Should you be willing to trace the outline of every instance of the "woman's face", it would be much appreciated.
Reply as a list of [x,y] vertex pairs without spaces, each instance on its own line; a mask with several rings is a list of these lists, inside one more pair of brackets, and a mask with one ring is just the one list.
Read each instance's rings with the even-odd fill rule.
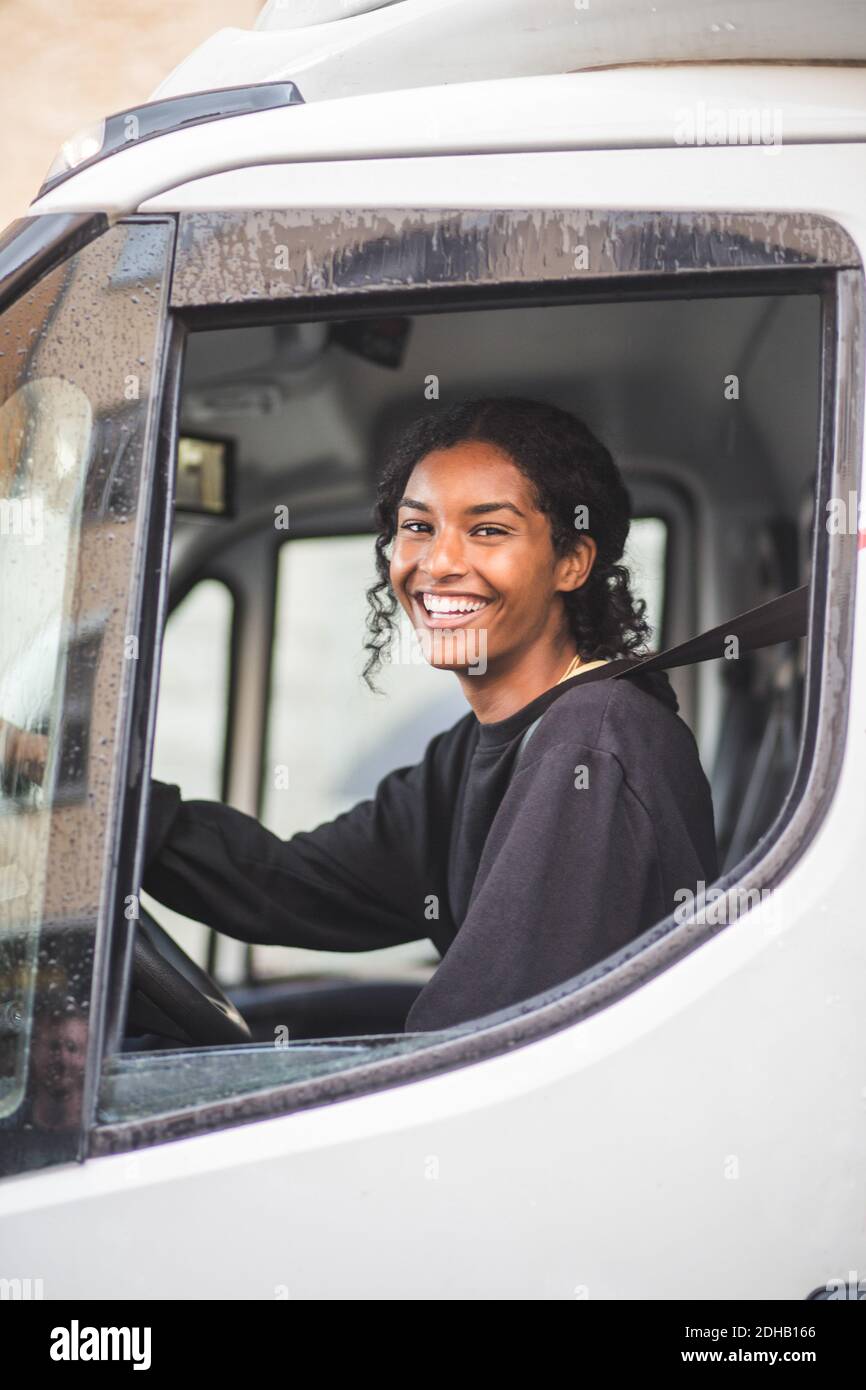
[[585,583],[595,557],[595,542],[576,533],[574,553],[556,556],[548,517],[536,508],[528,480],[506,454],[487,442],[469,441],[427,455],[414,467],[399,506],[390,569],[392,588],[420,636],[429,660],[435,665],[456,669],[477,664],[481,645],[486,669],[497,663],[501,668],[543,643],[560,645],[568,636],[562,594]]

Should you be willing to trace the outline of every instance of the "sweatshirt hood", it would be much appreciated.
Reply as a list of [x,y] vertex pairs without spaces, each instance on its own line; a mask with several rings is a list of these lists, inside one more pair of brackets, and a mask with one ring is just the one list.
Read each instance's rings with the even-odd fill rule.
[[628,678],[632,683],[653,696],[675,713],[678,712],[679,707],[677,698],[666,671],[657,671],[636,674]]

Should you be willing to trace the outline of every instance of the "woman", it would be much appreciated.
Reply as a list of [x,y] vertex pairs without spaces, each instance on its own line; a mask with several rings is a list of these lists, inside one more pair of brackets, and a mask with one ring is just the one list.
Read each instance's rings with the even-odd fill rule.
[[386,464],[377,494],[376,582],[370,591],[369,682],[388,647],[398,603],[406,611],[432,664],[455,673],[471,710],[454,727],[432,739],[420,763],[385,776],[374,797],[315,830],[281,841],[252,818],[215,802],[182,801],[178,787],[153,781],[143,888],[166,905],[247,942],[352,951],[430,938],[444,958],[408,1013],[407,1030],[439,1029],[489,1014],[571,978],[624,945],[673,910],[676,891],[717,877],[712,803],[691,732],[680,719],[668,678],[660,673],[612,680],[607,664],[641,649],[648,631],[620,561],[629,528],[629,497],[610,454],[580,421],[557,407],[506,397],[467,402],[422,418],[403,435]]

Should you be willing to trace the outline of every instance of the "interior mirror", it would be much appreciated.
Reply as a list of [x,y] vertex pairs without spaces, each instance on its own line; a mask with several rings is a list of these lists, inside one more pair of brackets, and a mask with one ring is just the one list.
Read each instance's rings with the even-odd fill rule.
[[192,436],[184,435],[179,437],[178,450],[175,507],[177,512],[227,517],[232,515],[232,504],[234,493],[234,452],[233,441],[223,438]]

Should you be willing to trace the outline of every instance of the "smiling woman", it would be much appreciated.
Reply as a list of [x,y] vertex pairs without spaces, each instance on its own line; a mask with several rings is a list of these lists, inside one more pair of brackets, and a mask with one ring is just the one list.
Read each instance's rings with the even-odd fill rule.
[[402,436],[384,471],[378,494],[377,584],[368,592],[371,605],[368,679],[389,641],[395,597],[419,634],[458,630],[478,636],[476,643],[427,641],[430,663],[455,670],[469,704],[483,722],[507,716],[569,674],[640,647],[648,634],[643,605],[632,600],[628,572],[620,563],[631,519],[629,497],[610,454],[578,418],[556,407],[516,397],[470,401],[419,421]]
[[250,816],[215,802],[182,800],[178,786],[153,781],[143,887],[166,905],[247,942],[337,951],[362,951],[430,938],[443,960],[408,1012],[407,1030],[434,1030],[474,1020],[532,997],[600,961],[673,911],[677,892],[717,877],[712,804],[692,733],[677,714],[677,701],[665,674],[636,672],[626,680],[605,679],[628,666],[647,636],[642,604],[633,600],[622,558],[631,516],[628,494],[609,452],[574,415],[539,402],[507,398],[469,402],[422,418],[401,437],[383,469],[377,504],[377,581],[369,591],[368,680],[388,652],[398,605],[405,610],[432,664],[456,675],[471,710],[450,729],[433,738],[420,762],[386,775],[373,797],[316,829],[281,840]]

